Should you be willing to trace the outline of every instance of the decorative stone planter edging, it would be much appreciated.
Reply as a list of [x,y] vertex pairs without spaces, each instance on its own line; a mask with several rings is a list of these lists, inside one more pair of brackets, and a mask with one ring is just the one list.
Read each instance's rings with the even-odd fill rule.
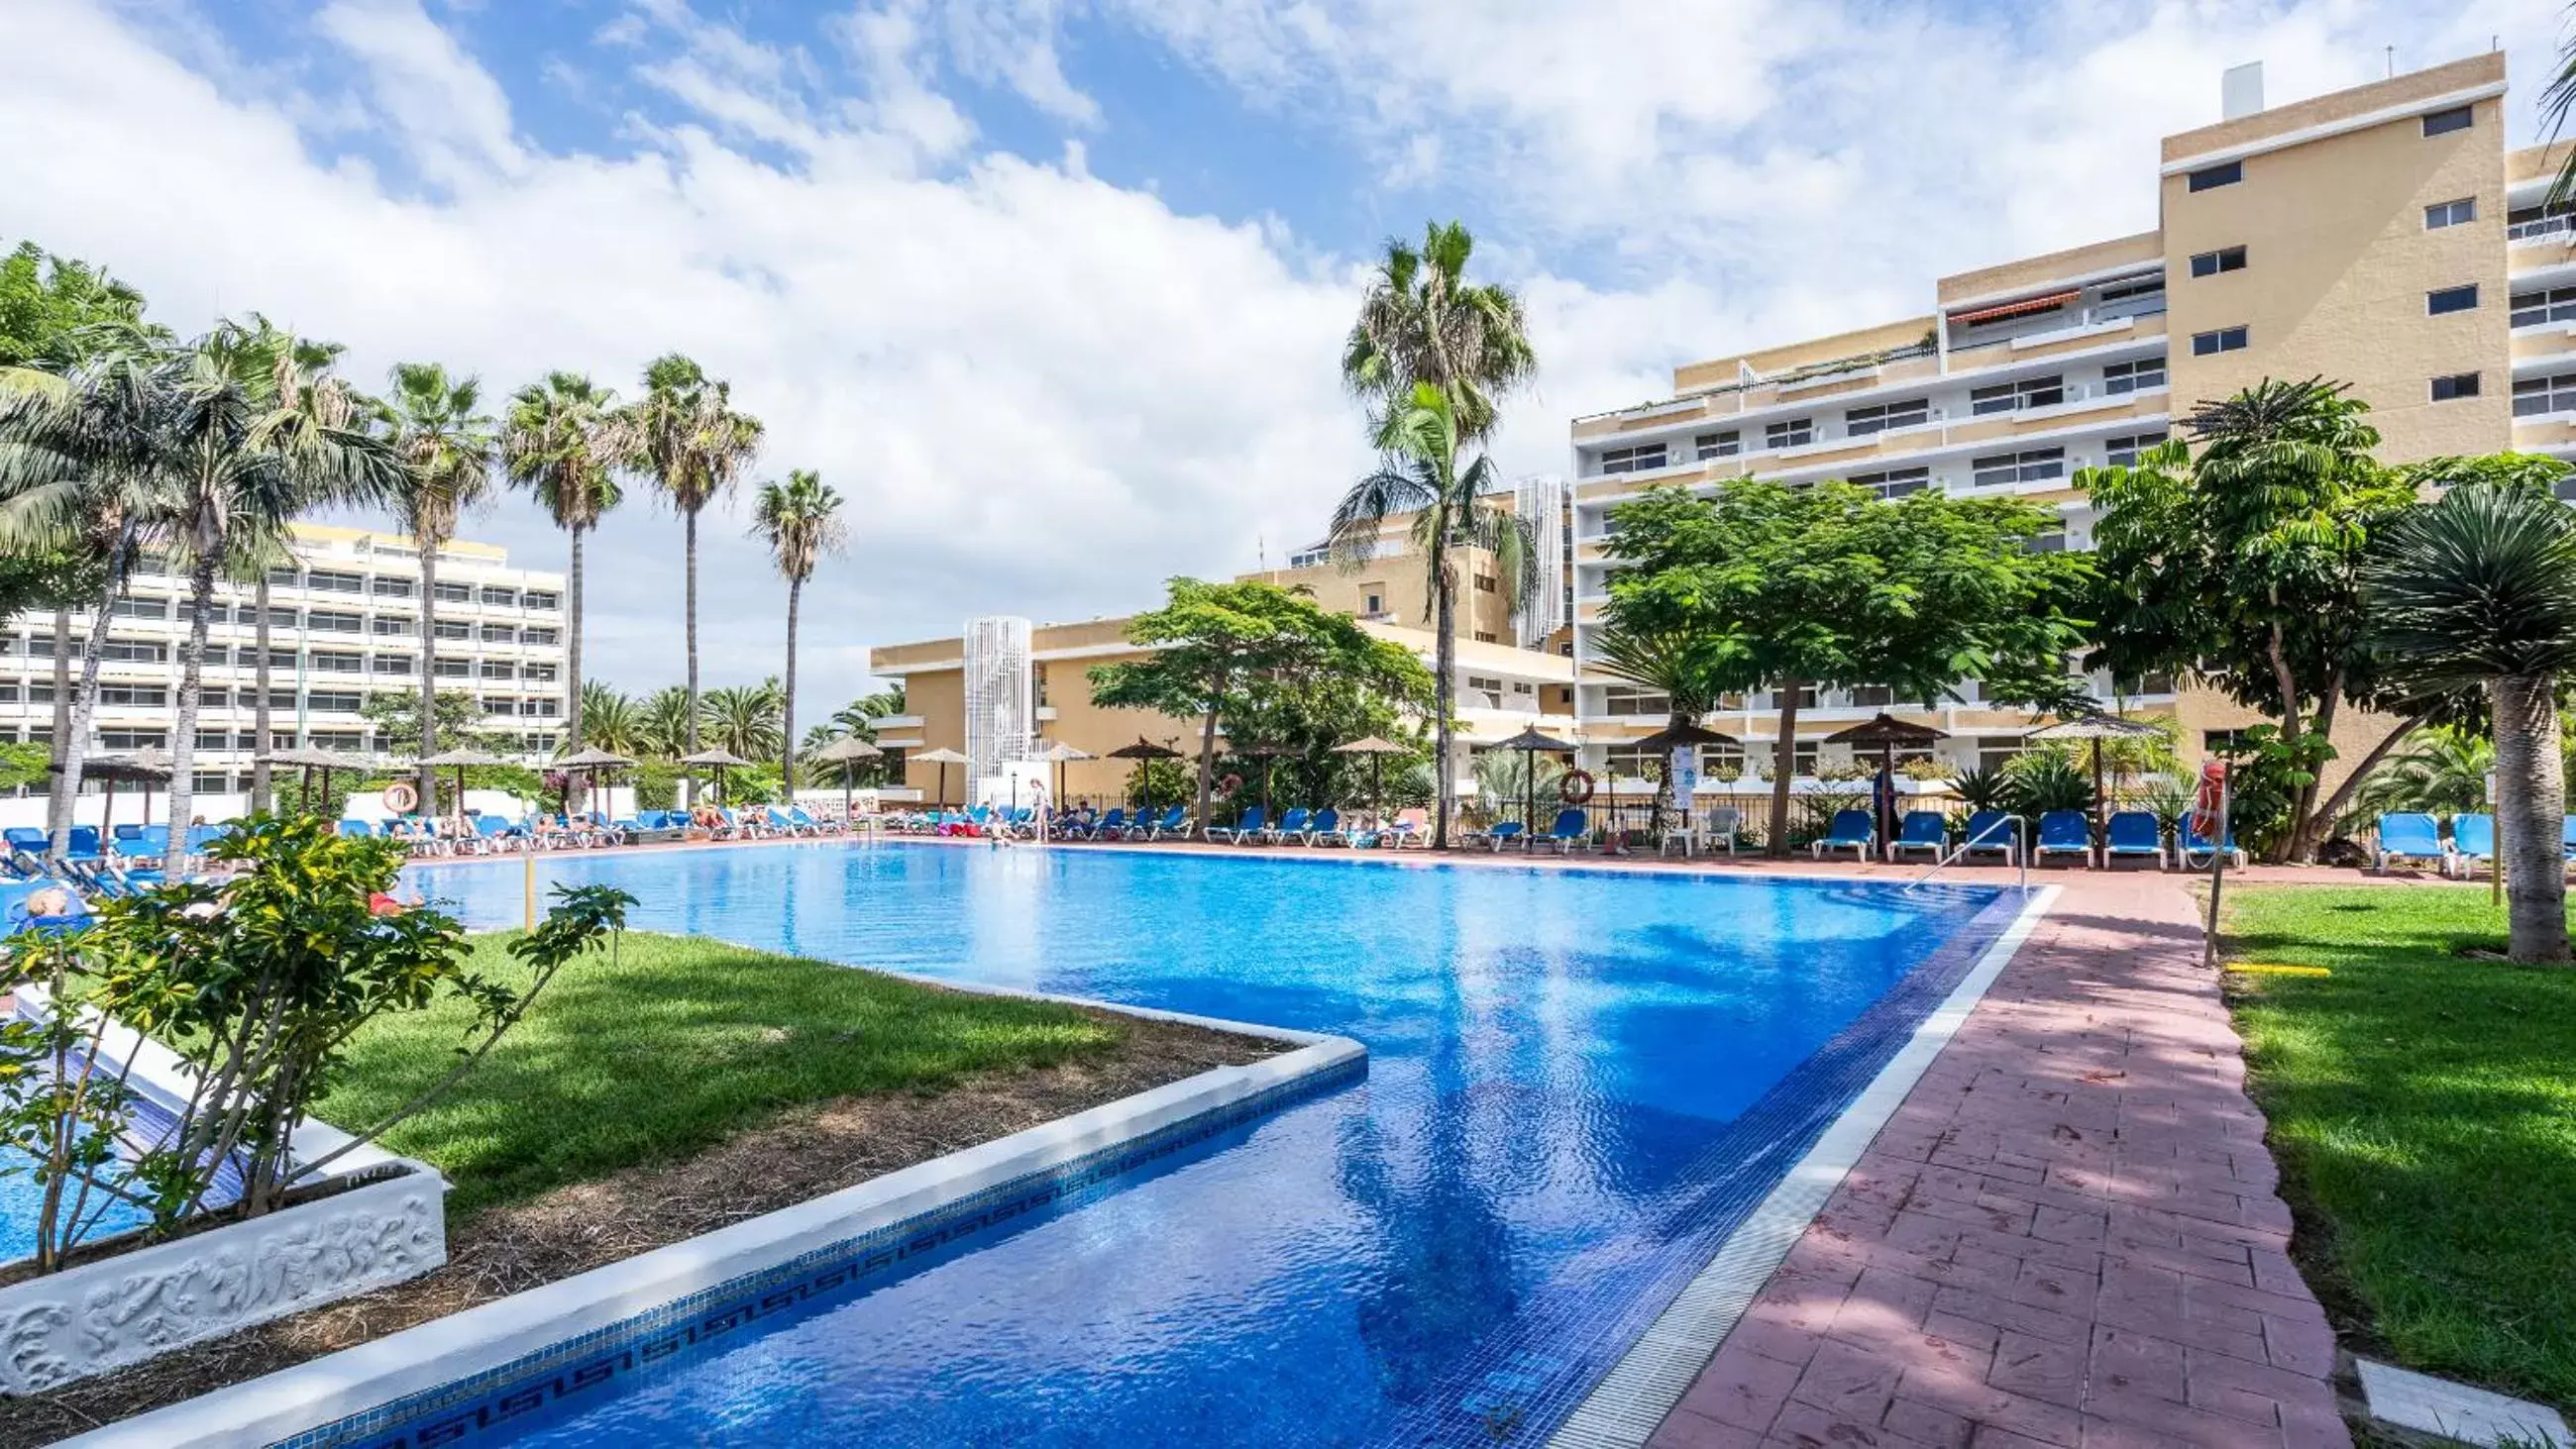
[[[340,1177],[381,1178],[253,1220],[231,1222],[0,1288],[0,1395],[41,1391],[335,1300],[368,1292],[432,1271],[445,1262],[444,1180],[432,1167],[366,1145],[348,1151]],[[102,1034],[98,1054],[105,1065],[131,1064],[128,1086],[174,1116],[187,1106],[194,1071],[168,1049],[116,1023]],[[348,1136],[324,1124],[307,1122],[292,1137],[296,1158],[308,1160],[346,1143]],[[9,1010],[23,1019],[40,1020],[51,1006],[41,988],[20,990]]]
[[1351,1039],[1166,1012],[1114,1007],[1129,1014],[1291,1043],[1295,1049],[1247,1065],[1222,1067],[863,1182],[817,1198],[65,1440],[66,1449],[226,1449],[243,1445],[339,1442],[430,1411],[422,1404],[509,1382],[555,1355],[610,1335],[644,1315],[938,1211],[976,1195],[1103,1154],[1128,1143],[1362,1068],[1366,1051]]

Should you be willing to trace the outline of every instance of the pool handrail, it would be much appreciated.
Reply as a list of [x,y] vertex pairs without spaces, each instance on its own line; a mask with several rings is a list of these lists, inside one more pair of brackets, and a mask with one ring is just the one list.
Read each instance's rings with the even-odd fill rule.
[[2001,826],[2013,827],[2001,838],[2007,857],[2016,866],[2019,890],[2028,891],[2028,852],[2019,847],[2028,822],[2020,814],[2005,812],[1988,821],[1982,830],[1966,834],[1959,844],[1903,888],[1903,893],[1910,893],[1930,880],[1940,871],[1958,860],[1973,848],[1997,848],[1991,838]]

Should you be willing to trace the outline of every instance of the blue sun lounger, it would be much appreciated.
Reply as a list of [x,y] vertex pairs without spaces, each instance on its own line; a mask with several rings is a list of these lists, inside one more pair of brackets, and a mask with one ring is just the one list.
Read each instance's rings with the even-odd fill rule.
[[1827,835],[1811,845],[1814,858],[1822,859],[1828,851],[1846,849],[1854,850],[1856,860],[1866,861],[1876,843],[1874,823],[1868,810],[1848,809],[1835,812]]
[[[2185,815],[2178,832],[2177,853],[2181,866],[2188,870],[2206,869],[2212,862],[2212,845],[2194,826],[2190,816]],[[2246,862],[2246,855],[2234,839],[2231,825],[2222,846],[2232,864],[2242,869]]]
[[1310,829],[1309,822],[1311,811],[1306,807],[1290,807],[1277,824],[1262,834],[1262,839],[1271,844],[1282,844],[1292,840],[1302,841]]
[[1580,807],[1567,807],[1562,809],[1544,836],[1535,838],[1532,844],[1533,851],[1540,844],[1553,845],[1561,855],[1569,853],[1573,844],[1587,842],[1589,834],[1588,818]]
[[2495,822],[2492,815],[2483,813],[2463,813],[2454,816],[2452,822],[2452,861],[2458,875],[2465,878],[2473,874],[2475,865],[2483,861],[2492,871],[2495,861]]
[[1892,858],[1902,861],[1911,850],[1929,852],[1936,860],[1945,852],[1947,844],[1947,822],[1943,815],[1936,811],[1919,810],[1907,812],[1900,825],[1900,832],[1892,846]]
[[2091,852],[2089,824],[2083,813],[2071,810],[2053,810],[2042,814],[2033,854],[2033,864],[2045,863],[2050,856],[2073,855],[2081,863],[2089,863]]
[[2166,855],[2160,823],[2153,813],[2145,811],[2120,811],[2110,815],[2106,828],[2106,861],[2146,858],[2160,868],[2165,864]]
[[1245,808],[1235,825],[1231,827],[1209,825],[1202,830],[1203,838],[1210,842],[1223,841],[1227,843],[1240,845],[1262,834],[1268,825],[1265,808],[1256,804]]
[[1961,859],[1972,859],[1981,854],[1999,854],[2007,866],[2017,864],[2021,856],[2020,824],[2005,812],[1994,810],[1981,810],[1972,813],[1962,836]]
[[2393,812],[2380,815],[2377,824],[2377,842],[2373,854],[2375,868],[2386,870],[2393,862],[2404,860],[2429,863],[2447,875],[2451,866],[2452,849],[2441,837],[2439,826],[2432,814],[2413,812]]

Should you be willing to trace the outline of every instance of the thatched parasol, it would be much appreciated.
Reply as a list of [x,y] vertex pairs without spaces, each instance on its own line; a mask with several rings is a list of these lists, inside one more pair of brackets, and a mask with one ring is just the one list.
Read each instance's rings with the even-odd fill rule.
[[149,826],[152,787],[167,783],[173,776],[173,761],[166,751],[148,746],[129,755],[91,757],[83,763],[83,777],[100,779],[105,785],[100,832],[102,847],[112,838],[112,815],[114,797],[118,783],[140,784],[144,791],[143,825]]
[[1484,748],[1516,750],[1524,753],[1525,801],[1523,828],[1525,834],[1535,834],[1535,784],[1534,755],[1539,752],[1572,755],[1577,751],[1577,746],[1539,731],[1534,725],[1507,739],[1491,744]]
[[715,769],[717,778],[717,791],[720,802],[729,804],[726,772],[731,768],[752,766],[756,762],[740,757],[721,745],[680,757],[678,763],[693,769],[701,767]]
[[1895,835],[1895,797],[1893,753],[1896,746],[1925,747],[1950,736],[1935,727],[1900,720],[1882,711],[1870,720],[1824,737],[1824,743],[1879,749],[1888,791],[1879,803],[1879,839],[1883,851]]
[[589,747],[554,762],[554,766],[569,775],[578,771],[590,775],[589,786],[595,793],[600,787],[599,775],[604,771],[633,767],[638,761],[595,746]]
[[1408,747],[1374,736],[1367,737],[1334,746],[1335,753],[1362,754],[1370,757],[1372,792],[1372,812],[1383,815],[1381,776],[1383,757],[1387,755],[1410,753]]
[[[1133,744],[1108,752],[1107,758],[1130,759],[1144,761],[1181,758],[1179,751],[1140,738]],[[1143,771],[1143,810],[1150,812],[1152,808],[1151,790],[1152,776],[1149,768]]]
[[946,789],[947,767],[951,764],[968,764],[968,757],[957,751],[942,747],[908,757],[913,762],[932,762],[939,766],[939,785],[937,806],[943,808],[946,804]]
[[274,751],[259,757],[259,762],[274,766],[298,767],[301,771],[300,802],[303,808],[309,809],[312,795],[312,774],[317,770],[321,771],[324,798],[328,801],[330,790],[330,775],[335,772],[361,772],[371,768],[368,762],[355,756],[317,748],[309,747]]
[[2098,711],[2084,712],[2031,731],[2027,738],[2046,740],[2089,740],[2094,798],[2094,835],[2098,848],[2107,849],[2106,799],[2102,740],[2149,737],[2163,733],[2157,726]]
[[810,755],[809,759],[817,763],[841,765],[844,782],[844,822],[848,821],[851,810],[851,767],[862,760],[882,757],[885,752],[870,742],[855,735],[846,735],[833,740]]
[[459,747],[421,758],[414,762],[416,766],[435,768],[453,768],[455,772],[455,813],[460,822],[463,816],[464,776],[466,769],[509,765],[511,760],[471,747]]

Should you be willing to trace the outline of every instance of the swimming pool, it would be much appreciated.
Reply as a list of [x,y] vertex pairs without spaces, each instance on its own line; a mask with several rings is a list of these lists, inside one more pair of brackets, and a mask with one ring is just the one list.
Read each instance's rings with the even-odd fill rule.
[[[1370,1048],[1365,1082],[1296,1104],[1149,1165],[837,1301],[819,1301],[536,1411],[495,1417],[473,1444],[1308,1444],[1538,1442],[1559,1423],[2018,912],[2017,894],[1968,885],[1905,894],[1878,883],[1169,853],[828,844],[540,859],[552,880],[616,882],[641,898],[634,924],[947,979],[1049,991],[1353,1036]],[[419,868],[415,881],[480,926],[515,924],[521,912],[521,871],[473,866]]]

